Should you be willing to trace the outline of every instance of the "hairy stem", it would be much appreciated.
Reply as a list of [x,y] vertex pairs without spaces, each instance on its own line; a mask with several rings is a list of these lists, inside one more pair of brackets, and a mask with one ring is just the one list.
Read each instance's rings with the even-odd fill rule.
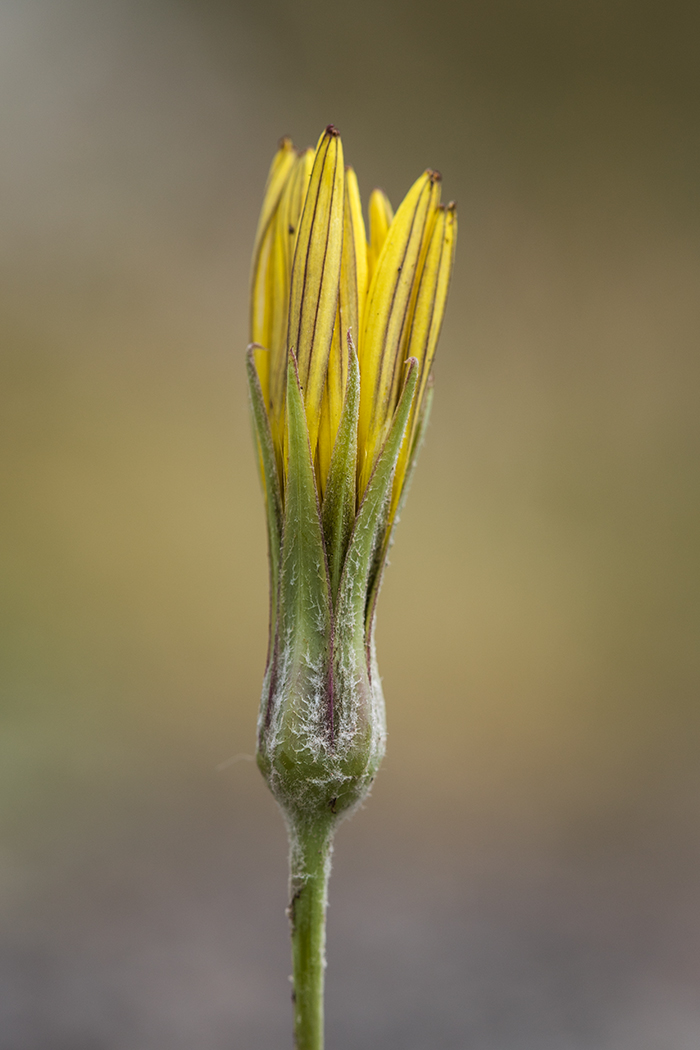
[[331,822],[323,821],[314,826],[299,823],[290,827],[290,902],[288,913],[291,922],[295,1045],[298,1050],[323,1050],[324,1038],[324,1005],[325,931],[328,882],[332,849],[333,826]]

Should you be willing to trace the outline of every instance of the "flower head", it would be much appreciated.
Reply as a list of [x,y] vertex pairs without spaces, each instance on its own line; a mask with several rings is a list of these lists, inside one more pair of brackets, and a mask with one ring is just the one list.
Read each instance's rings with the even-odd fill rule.
[[296,151],[288,138],[282,140],[270,170],[253,253],[248,372],[259,459],[266,501],[270,562],[271,607],[269,652],[259,720],[258,761],[285,812],[296,820],[306,812],[339,813],[355,804],[367,790],[385,750],[383,702],[373,647],[374,610],[392,531],[424,431],[430,402],[430,376],[450,281],[456,234],[456,208],[440,204],[440,174],[429,169],[414,183],[396,212],[380,189],[370,195],[368,244],[356,176],[345,164],[338,130],[329,125],[314,150]]

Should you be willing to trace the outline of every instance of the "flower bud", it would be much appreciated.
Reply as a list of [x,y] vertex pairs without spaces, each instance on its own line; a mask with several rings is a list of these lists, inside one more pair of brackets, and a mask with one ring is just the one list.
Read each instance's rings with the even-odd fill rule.
[[248,353],[248,379],[260,470],[265,495],[270,565],[270,635],[258,726],[258,764],[291,825],[331,825],[364,798],[375,776],[386,747],[384,704],[374,649],[374,613],[389,544],[425,428],[430,401],[430,372],[445,304],[454,250],[456,223],[454,207],[439,206],[440,176],[429,170],[414,185],[394,217],[387,199],[375,191],[372,204],[372,244],[368,247],[354,172],[344,169],[342,148],[336,128],[328,127],[313,153],[294,154],[290,141],[284,139],[271,170],[256,241],[251,282],[251,346]]

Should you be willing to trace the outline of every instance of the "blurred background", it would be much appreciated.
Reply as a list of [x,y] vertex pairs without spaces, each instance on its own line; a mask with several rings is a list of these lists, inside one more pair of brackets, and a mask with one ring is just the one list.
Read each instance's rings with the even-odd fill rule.
[[433,419],[379,604],[378,651],[388,705],[389,753],[369,804],[338,833],[329,917],[328,1046],[333,1050],[696,1050],[700,1043],[700,736],[698,406],[700,307],[698,6],[688,0],[447,0],[432,7],[396,0],[231,0],[5,0],[0,9],[2,453],[2,727],[0,733],[0,1047],[4,1050],[263,1050],[291,1046],[284,825],[251,758],[266,642],[267,586],[264,518],[251,444],[244,379],[249,258],[268,165],[282,133],[307,146],[334,121],[365,196],[380,184],[396,204],[426,165],[442,170],[445,199],[458,199],[461,241],[438,359]]

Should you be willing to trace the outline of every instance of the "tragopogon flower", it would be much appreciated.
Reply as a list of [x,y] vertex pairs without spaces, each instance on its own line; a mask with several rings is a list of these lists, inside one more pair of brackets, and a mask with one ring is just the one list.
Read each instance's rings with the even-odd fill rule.
[[339,133],[329,125],[315,149],[297,153],[288,139],[282,141],[270,171],[253,254],[248,379],[267,514],[270,572],[270,636],[258,726],[258,763],[285,815],[291,839],[291,902],[296,1044],[299,1050],[321,1050],[323,1039],[323,983],[326,888],[334,824],[364,797],[377,771],[385,746],[384,705],[373,642],[375,607],[391,536],[424,433],[430,404],[430,376],[450,279],[456,235],[456,209],[440,205],[440,175],[428,169],[413,185],[394,216],[386,195],[375,189],[369,201],[370,238],[367,242],[356,176],[344,163]]
[[259,720],[258,759],[271,787],[289,817],[302,818],[312,810],[338,814],[360,800],[374,776],[385,746],[383,702],[374,656],[373,633],[375,606],[390,538],[426,424],[430,401],[430,375],[450,281],[456,234],[455,205],[440,205],[440,174],[429,169],[412,186],[395,214],[384,192],[375,189],[369,201],[369,244],[367,240],[356,175],[345,163],[338,130],[329,125],[314,150],[296,151],[289,139],[283,139],[271,167],[255,243],[251,283],[251,344],[248,357],[248,374],[268,522],[271,601],[269,652]]

